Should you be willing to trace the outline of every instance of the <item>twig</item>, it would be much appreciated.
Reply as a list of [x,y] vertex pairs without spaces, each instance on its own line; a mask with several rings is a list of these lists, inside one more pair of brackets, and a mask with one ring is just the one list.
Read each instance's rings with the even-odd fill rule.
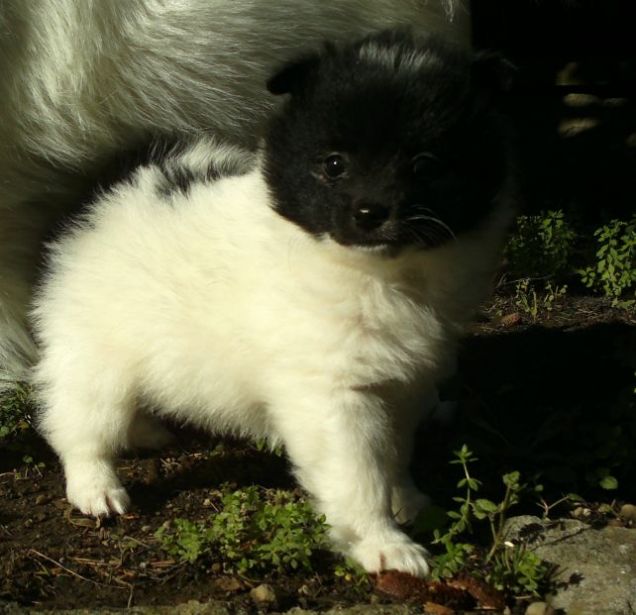
[[115,583],[115,585],[102,583],[88,578],[66,567],[59,562],[40,552],[34,549],[30,549],[28,553],[35,555],[53,564],[73,576],[84,581],[91,583],[96,586],[108,588],[118,587],[121,589],[127,589],[129,593],[127,601],[127,608],[131,608],[133,602],[134,590],[134,585],[123,580],[117,577],[110,577]]
[[100,587],[110,588],[119,586],[120,589],[127,589],[129,593],[127,604],[128,608],[130,608],[133,599],[134,587],[133,585],[117,577],[111,577],[112,580],[115,581],[115,585],[102,583],[86,577],[66,567],[59,562],[40,552],[34,549],[30,549],[28,553],[43,559],[53,564],[73,576],[79,579],[93,584]]
[[34,549],[29,549],[28,553],[36,555],[36,556],[46,560],[70,574],[75,577],[88,582],[94,584],[98,586],[109,587],[106,585],[88,578],[66,567],[59,562],[40,552]]

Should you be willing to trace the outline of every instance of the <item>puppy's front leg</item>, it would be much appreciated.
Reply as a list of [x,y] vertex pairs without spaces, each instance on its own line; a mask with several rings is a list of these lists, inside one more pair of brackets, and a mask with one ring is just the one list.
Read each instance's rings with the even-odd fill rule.
[[300,482],[315,497],[318,509],[325,515],[335,542],[370,572],[394,569],[425,577],[429,572],[426,550],[401,531],[393,518],[391,507],[391,490],[395,477],[396,444],[392,422],[381,399],[368,391],[344,390],[321,395],[301,393],[294,396],[298,401],[291,406],[287,404],[272,406],[272,413],[276,427],[286,446]]

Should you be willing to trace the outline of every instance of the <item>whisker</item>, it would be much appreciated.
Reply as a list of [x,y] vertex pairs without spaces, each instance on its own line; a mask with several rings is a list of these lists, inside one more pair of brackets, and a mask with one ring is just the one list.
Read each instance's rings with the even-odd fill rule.
[[407,218],[407,222],[422,221],[427,221],[432,222],[437,225],[444,229],[448,235],[454,240],[457,239],[455,234],[449,226],[441,220],[437,218],[430,216],[418,215],[420,216],[414,216]]
[[410,225],[405,225],[403,228],[408,234],[415,242],[417,244],[421,244],[429,246],[431,245],[435,245],[437,242],[436,238],[430,233],[425,233],[424,230]]
[[420,212],[426,212],[433,216],[437,216],[436,212],[433,210],[421,204],[416,203],[410,206],[413,210]]

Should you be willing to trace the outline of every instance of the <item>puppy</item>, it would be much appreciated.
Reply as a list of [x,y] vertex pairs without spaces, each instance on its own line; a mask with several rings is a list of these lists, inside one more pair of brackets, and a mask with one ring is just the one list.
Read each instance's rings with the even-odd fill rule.
[[258,154],[204,140],[142,167],[99,199],[50,250],[48,274],[37,295],[33,316],[42,356],[33,374],[42,407],[41,427],[64,464],[68,500],[87,515],[124,513],[130,501],[114,471],[113,458],[123,449],[155,440],[147,409],[218,432],[231,432],[284,444],[299,480],[326,516],[335,543],[369,571],[395,569],[423,576],[429,571],[426,552],[403,533],[396,523],[414,514],[423,500],[407,474],[413,432],[421,417],[421,400],[435,394],[435,383],[452,360],[457,337],[488,285],[508,216],[512,188],[505,124],[495,109],[498,65],[490,58],[472,58],[451,46],[390,30],[349,45],[331,45],[284,68],[267,83],[271,93],[290,97],[271,122]]
[[27,376],[25,368],[36,359],[36,349],[26,327],[26,311],[39,261],[42,239],[91,184],[104,161],[160,132],[181,136],[209,132],[238,143],[251,145],[271,107],[271,99],[263,95],[262,83],[283,60],[325,38],[352,40],[374,29],[404,24],[466,43],[469,37],[468,11],[460,0],[341,0],[332,3],[307,0],[114,0],[91,2],[80,0],[1,0],[0,5],[0,221],[0,390]]

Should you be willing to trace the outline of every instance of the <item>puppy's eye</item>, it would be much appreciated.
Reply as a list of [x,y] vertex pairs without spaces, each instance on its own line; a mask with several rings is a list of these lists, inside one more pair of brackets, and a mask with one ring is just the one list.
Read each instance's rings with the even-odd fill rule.
[[422,152],[412,159],[411,165],[413,175],[419,179],[432,179],[440,175],[442,171],[442,164],[439,158],[433,154],[428,152]]
[[323,170],[325,175],[330,178],[333,179],[340,177],[345,173],[347,167],[345,158],[340,154],[334,153],[326,157],[323,162]]

